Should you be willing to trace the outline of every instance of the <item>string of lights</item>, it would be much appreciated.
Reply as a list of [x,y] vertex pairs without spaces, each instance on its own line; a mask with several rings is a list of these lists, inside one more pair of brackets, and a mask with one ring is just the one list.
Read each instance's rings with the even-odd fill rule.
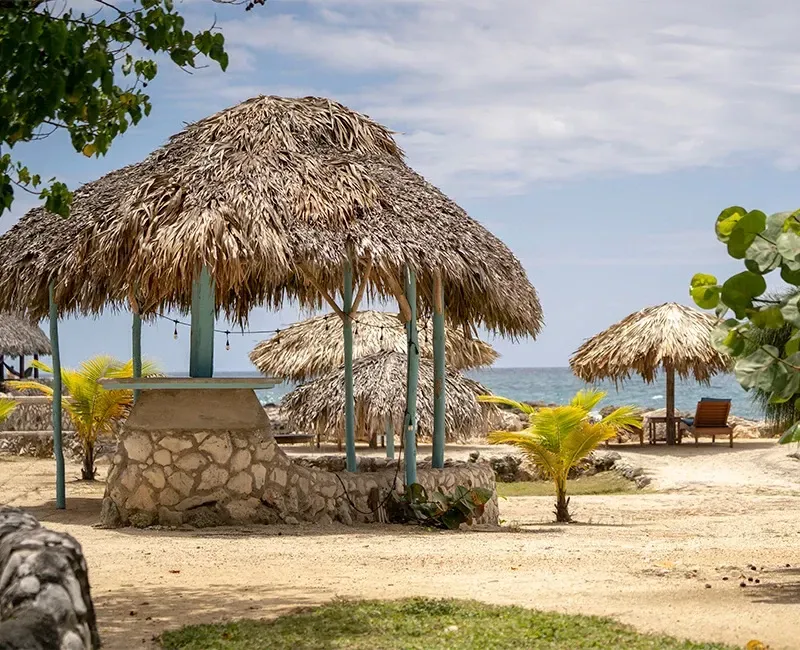
[[[279,328],[264,330],[249,330],[241,329],[237,330],[221,329],[215,328],[214,332],[218,334],[224,334],[226,338],[226,350],[230,350],[230,335],[264,335],[271,334],[277,338],[284,329]],[[156,316],[174,323],[173,338],[178,340],[178,326],[190,327],[192,323],[169,317],[160,313]],[[381,329],[380,341],[384,340],[384,330],[391,327],[383,325],[378,325],[361,321],[355,318],[351,318],[354,324],[363,327],[369,327]],[[426,345],[428,336],[427,329],[427,321],[423,323],[421,328],[424,334]],[[326,330],[329,329],[330,323],[326,323]]]

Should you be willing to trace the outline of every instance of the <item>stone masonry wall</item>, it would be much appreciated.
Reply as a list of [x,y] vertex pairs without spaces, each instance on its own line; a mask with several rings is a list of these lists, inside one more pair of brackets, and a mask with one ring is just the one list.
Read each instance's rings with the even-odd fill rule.
[[[392,487],[402,491],[402,473],[393,470],[366,473],[328,472],[293,464],[270,435],[268,419],[251,390],[186,390],[182,391],[144,391],[124,427],[110,473],[100,521],[106,526],[190,525],[200,527],[239,523],[370,522],[383,520],[380,505]],[[460,463],[441,469],[419,469],[417,481],[427,488],[450,492],[458,485],[495,488],[494,473],[489,463]],[[495,524],[499,521],[496,495],[487,505],[483,516],[477,523]]]
[[[50,398],[43,396],[9,396],[17,402],[17,406],[5,421],[0,422],[0,431],[52,431],[52,408]],[[72,429],[72,423],[66,410],[62,410],[62,429],[66,431]]]

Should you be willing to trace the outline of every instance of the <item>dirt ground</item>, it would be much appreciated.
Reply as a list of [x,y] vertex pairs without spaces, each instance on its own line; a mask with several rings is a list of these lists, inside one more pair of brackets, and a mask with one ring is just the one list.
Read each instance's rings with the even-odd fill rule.
[[573,613],[611,616],[644,631],[660,632],[701,641],[724,641],[742,646],[756,637],[774,649],[800,649],[800,461],[787,457],[791,450],[763,441],[737,441],[736,447],[685,444],[679,447],[612,446],[654,478],[652,489],[633,494],[574,497],[573,514],[582,523],[566,526],[552,525],[550,498],[522,497],[501,501],[501,514],[507,525],[501,530],[466,532],[430,532],[399,526],[324,527],[296,526],[232,528],[201,531],[103,530],[92,527],[98,519],[103,486],[77,482],[78,466],[69,466],[67,511],[54,510],[54,462],[0,457],[0,502],[26,507],[53,529],[69,531],[82,543],[89,565],[93,594],[107,648],[148,648],[159,631],[191,623],[272,616],[299,606],[322,603],[334,597],[391,598],[413,595],[459,597]]

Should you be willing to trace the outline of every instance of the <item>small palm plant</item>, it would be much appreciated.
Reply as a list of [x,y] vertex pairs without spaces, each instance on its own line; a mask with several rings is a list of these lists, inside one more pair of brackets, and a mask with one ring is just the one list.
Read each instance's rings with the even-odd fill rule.
[[[61,369],[61,376],[66,395],[62,400],[62,407],[70,416],[82,448],[82,479],[95,481],[95,444],[100,436],[113,434],[115,425],[127,415],[133,402],[133,391],[122,389],[105,389],[100,382],[101,379],[129,378],[133,376],[133,361],[124,363],[106,355],[100,355],[82,363],[78,369]],[[53,398],[53,389],[49,386],[34,380],[18,380],[6,382],[18,390],[34,390]],[[142,376],[157,374],[155,367],[151,363],[143,363]],[[52,368],[36,360],[33,365],[44,372],[52,374]]]
[[4,398],[0,398],[0,423],[6,420],[15,409],[18,404],[12,399]]
[[556,522],[571,522],[567,493],[567,479],[571,468],[575,466],[601,443],[615,436],[619,429],[633,429],[641,426],[642,421],[636,408],[628,406],[618,408],[597,422],[593,422],[590,414],[605,396],[605,391],[585,390],[577,393],[568,405],[551,408],[536,408],[506,398],[488,395],[479,397],[480,401],[507,405],[528,415],[529,425],[525,430],[514,432],[496,431],[489,434],[489,442],[493,444],[510,444],[516,446],[546,475],[554,481],[556,493]]

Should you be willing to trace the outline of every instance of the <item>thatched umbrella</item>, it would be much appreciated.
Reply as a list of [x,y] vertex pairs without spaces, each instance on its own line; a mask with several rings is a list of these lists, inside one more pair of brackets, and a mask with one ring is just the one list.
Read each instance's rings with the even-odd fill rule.
[[[50,341],[38,325],[26,317],[16,313],[0,313],[0,383],[5,379],[6,357],[19,357],[19,377],[25,376],[25,356],[32,356],[36,360],[40,355],[49,356],[52,352]],[[35,376],[38,376],[38,370],[34,369]]]
[[716,321],[712,316],[676,303],[667,303],[634,313],[583,343],[570,359],[570,366],[576,375],[588,382],[608,379],[618,382],[626,380],[633,374],[638,374],[648,383],[652,383],[658,371],[663,370],[666,376],[667,442],[674,444],[674,392],[675,374],[684,379],[691,376],[701,383],[708,383],[712,375],[730,370],[730,358],[719,352],[711,343],[711,333]]
[[[142,317],[174,308],[192,313],[191,376],[209,377],[213,370],[213,318],[221,312],[242,324],[255,306],[278,307],[289,297],[305,307],[318,308],[326,301],[343,319],[345,340],[350,338],[349,317],[364,296],[396,297],[408,326],[409,350],[417,350],[416,311],[438,314],[437,340],[443,339],[444,294],[447,322],[467,328],[479,324],[506,336],[535,336],[543,325],[539,300],[522,267],[507,247],[441,192],[408,167],[389,130],[366,117],[324,97],[293,99],[259,96],[192,124],[140,163],[115,171],[76,190],[69,219],[62,219],[36,207],[0,239],[0,310],[19,305],[35,318],[68,313],[98,313],[108,306],[129,306]],[[416,353],[409,356],[409,421],[412,421]],[[352,425],[352,399],[345,401]],[[134,349],[140,323],[134,319]],[[341,291],[342,307],[333,299]]]
[[[344,360],[344,344],[341,334],[339,317],[335,314],[324,314],[288,326],[277,335],[258,344],[250,353],[250,360],[265,375],[285,378],[296,381],[304,381],[342,367]],[[369,310],[353,314],[353,357],[357,359],[383,352],[405,352],[407,345],[405,328],[398,314]],[[445,340],[447,365],[452,371],[492,365],[499,355],[488,343],[464,335],[460,329],[447,328]],[[419,348],[421,357],[433,359],[433,327],[430,319],[421,324]]]
[[[355,398],[359,438],[368,441],[375,432],[382,431],[388,422],[387,432],[399,430],[405,417],[406,365],[405,355],[397,352],[384,352],[354,360]],[[344,369],[340,368],[293,390],[283,398],[281,405],[291,424],[298,430],[310,431],[341,440],[344,429],[344,418],[341,407],[345,382]],[[489,411],[477,400],[477,396],[490,392],[478,382],[449,371],[446,376],[448,400],[445,430],[448,441],[463,440],[486,433]],[[427,437],[433,434],[434,412],[434,369],[431,360],[421,359],[417,399],[418,432]]]

